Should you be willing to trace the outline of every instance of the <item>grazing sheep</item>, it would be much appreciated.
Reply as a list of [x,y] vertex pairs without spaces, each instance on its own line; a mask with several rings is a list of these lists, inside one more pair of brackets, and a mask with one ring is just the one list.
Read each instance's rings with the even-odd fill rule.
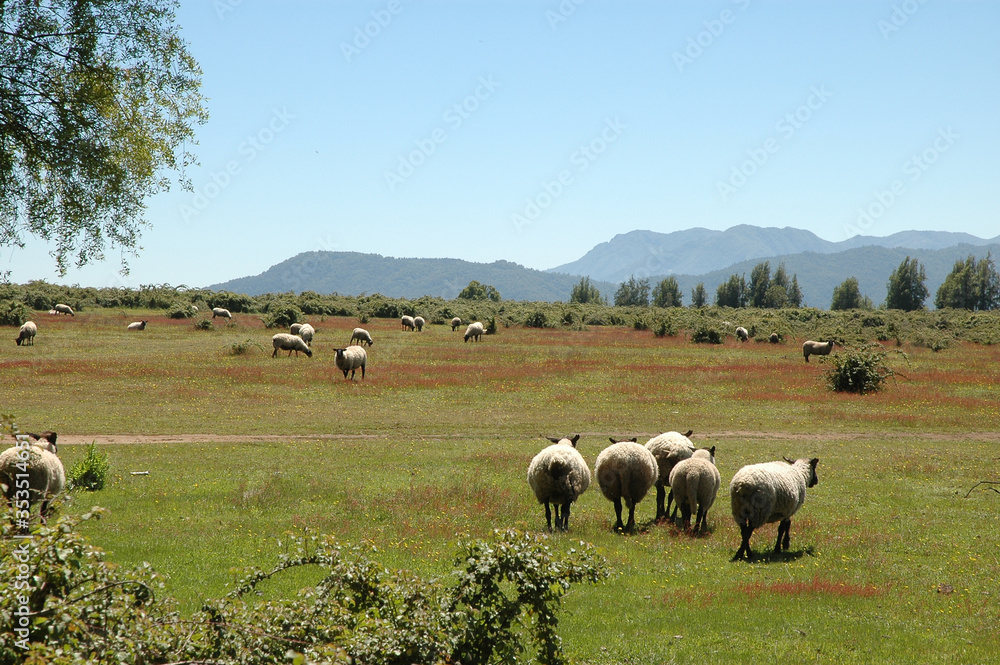
[[351,344],[357,340],[359,344],[363,346],[366,341],[369,347],[373,345],[373,341],[369,332],[362,328],[354,328],[350,342]]
[[[666,487],[670,486],[669,478],[672,470],[677,463],[690,457],[695,449],[689,438],[694,430],[690,430],[684,434],[674,431],[666,432],[650,439],[644,446],[652,453],[657,462],[658,468],[658,476],[655,484],[657,493],[656,506],[656,521],[666,518],[673,498],[673,491],[667,496]],[[676,514],[677,507],[673,509]]]
[[470,338],[478,342],[484,333],[484,325],[480,322],[473,322],[468,326],[464,336],[464,341],[467,342]]
[[736,336],[740,341],[744,342],[749,339],[749,334],[746,328],[742,327],[736,327],[735,332]]
[[195,305],[191,304],[193,305],[190,305],[190,308],[193,313],[197,313],[199,312],[199,308]]
[[809,355],[829,355],[835,345],[833,340],[826,342],[818,342],[809,340],[803,343],[803,353],[805,362],[809,362]]
[[360,368],[362,372],[362,380],[365,376],[367,357],[365,349],[361,346],[349,346],[349,347],[336,349],[336,365],[344,374],[346,380],[348,377],[348,371],[351,374],[350,379],[354,381],[355,371]]
[[69,305],[60,303],[54,306],[53,311],[59,314],[67,314],[72,316],[76,316],[73,310]]
[[[615,531],[633,532],[635,525],[634,513],[636,504],[643,499],[656,480],[658,472],[656,459],[643,445],[630,441],[621,441],[613,444],[602,451],[596,460],[595,469],[598,484],[603,495],[615,505],[616,517]],[[627,524],[623,526],[621,514],[623,499],[629,511]]]
[[232,320],[232,316],[228,309],[217,307],[212,307],[213,319],[217,317],[226,318],[224,319]]
[[414,318],[414,324],[417,331],[422,331],[422,329],[426,323],[425,319],[419,315]]
[[276,357],[278,350],[289,350],[289,357],[294,350],[297,356],[299,351],[304,352],[308,357],[312,357],[312,352],[303,339],[297,336],[286,333],[279,333],[272,336],[272,341],[273,349],[272,358]]
[[315,331],[314,327],[307,323],[304,323],[300,328],[297,334],[307,345],[311,344]]
[[32,321],[26,321],[19,329],[19,333],[15,340],[17,346],[26,345],[33,345],[35,336],[37,333],[37,325]]
[[293,323],[290,327],[289,333],[293,335],[298,335],[303,325],[302,323]]
[[528,467],[527,480],[539,503],[544,504],[548,531],[552,531],[550,503],[555,506],[555,529],[567,531],[571,504],[588,489],[591,479],[591,475],[588,465],[575,447],[581,435],[578,434],[570,438],[545,437],[554,444],[545,448],[534,457]]
[[50,309],[48,312],[48,314],[53,315],[58,315],[59,313],[54,309]]
[[451,321],[452,331],[454,332],[462,323],[462,321],[460,317],[454,317]]
[[705,531],[707,512],[715,501],[721,482],[721,476],[715,465],[715,447],[708,449],[700,449],[695,451],[690,458],[678,462],[671,472],[669,478],[671,491],[680,507],[683,525],[687,529],[691,528],[690,522],[692,513],[696,514],[693,532]]
[[814,458],[771,462],[744,466],[734,476],[730,484],[732,516],[741,530],[742,541],[733,561],[743,558],[752,559],[753,554],[749,543],[752,531],[766,523],[780,522],[774,552],[788,551],[791,518],[804,502],[807,488],[814,487],[818,482],[816,467],[819,460]]
[[147,320],[142,320],[142,321],[130,323],[127,327],[127,330],[132,331],[134,330],[139,331],[144,330],[148,322]]
[[57,433],[52,431],[46,430],[39,434],[30,432],[25,433],[29,438],[35,441],[38,441],[43,439],[49,442],[54,447],[49,451],[54,452],[58,452],[54,449],[57,438]]
[[401,324],[403,331],[408,330],[413,331],[415,327],[415,320],[412,316],[404,315],[401,319]]
[[776,344],[780,342],[780,337],[778,333],[776,332],[772,332],[769,337],[769,342],[773,344]]
[[[3,451],[0,455],[0,479],[6,499],[20,510],[29,511],[32,503],[41,501],[40,517],[43,524],[47,521],[49,505],[51,498],[61,493],[65,487],[65,470],[56,453],[56,443],[41,437],[36,444],[30,445],[25,441],[19,441],[18,445]],[[27,487],[24,487],[25,472],[27,476]],[[21,465],[27,464],[26,472]]]

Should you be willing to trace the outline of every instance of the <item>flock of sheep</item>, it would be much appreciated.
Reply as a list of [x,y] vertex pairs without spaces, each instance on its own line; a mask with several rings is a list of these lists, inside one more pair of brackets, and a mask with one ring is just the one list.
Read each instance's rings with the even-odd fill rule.
[[[528,467],[527,480],[539,503],[544,504],[547,528],[553,530],[552,512],[554,507],[556,529],[567,531],[571,506],[588,488],[594,475],[603,496],[614,504],[616,516],[615,531],[632,532],[635,527],[635,507],[655,484],[657,491],[656,521],[667,519],[671,502],[675,502],[674,517],[679,508],[684,527],[691,530],[691,516],[695,515],[694,532],[705,531],[708,511],[715,501],[722,480],[715,464],[715,447],[696,450],[687,434],[671,431],[653,437],[643,446],[634,439],[615,440],[597,456],[593,474],[576,447],[580,434],[569,438],[546,437],[552,443],[534,457]],[[731,512],[741,531],[742,542],[733,560],[754,558],[749,541],[754,530],[768,523],[779,522],[775,553],[788,550],[791,519],[804,502],[807,489],[817,485],[816,469],[818,458],[770,462],[743,466],[730,481]],[[627,523],[622,522],[623,502],[628,511]],[[671,492],[664,506],[664,496],[669,486]]]

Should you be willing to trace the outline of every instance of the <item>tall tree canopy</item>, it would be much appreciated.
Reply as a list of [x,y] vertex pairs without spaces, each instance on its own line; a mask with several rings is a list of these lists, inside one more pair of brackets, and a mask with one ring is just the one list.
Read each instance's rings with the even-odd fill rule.
[[707,303],[707,294],[703,282],[699,282],[692,290],[692,298],[691,307],[697,308],[704,307]]
[[917,259],[911,259],[908,255],[904,260],[892,273],[887,284],[887,297],[885,303],[886,309],[897,309],[908,311],[923,309],[925,300],[928,295],[928,290],[925,284],[926,280],[926,273],[924,268]]
[[634,276],[630,276],[629,280],[620,284],[619,288],[616,292],[614,298],[614,304],[617,306],[649,306],[650,286],[648,278],[644,278],[640,280],[636,280]]
[[501,297],[499,292],[494,286],[486,284],[482,284],[476,280],[472,280],[456,297],[460,299],[475,300],[488,300],[494,302],[501,302]]
[[834,311],[854,309],[863,309],[870,310],[874,308],[870,298],[861,294],[858,280],[854,277],[850,277],[834,288],[830,309]]
[[186,147],[194,143],[194,126],[208,119],[200,91],[201,68],[188,52],[175,22],[175,0],[0,0],[0,245],[24,246],[26,235],[54,242],[53,256],[62,275],[72,260],[79,266],[102,258],[107,244],[134,255],[142,226],[146,197],[169,188],[168,172],[177,172],[185,187],[184,168],[195,160]]
[[964,261],[957,261],[936,294],[935,305],[938,309],[949,308],[987,311],[1000,307],[1000,278],[990,254],[986,258],[978,261],[971,255]]
[[593,284],[588,276],[581,278],[580,282],[571,289],[570,303],[592,303],[605,304],[607,299],[603,298],[598,288]]
[[674,276],[670,276],[660,281],[653,289],[652,294],[652,305],[659,307],[682,307],[682,294],[677,280]]

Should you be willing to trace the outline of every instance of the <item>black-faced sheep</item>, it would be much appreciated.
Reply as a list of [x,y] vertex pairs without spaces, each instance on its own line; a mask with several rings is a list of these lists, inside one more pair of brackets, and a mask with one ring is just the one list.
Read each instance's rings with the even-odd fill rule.
[[354,380],[356,370],[360,369],[362,373],[362,379],[364,379],[366,370],[367,354],[364,348],[360,346],[349,346],[349,347],[335,349],[336,355],[335,361],[337,368],[343,372],[345,379],[348,379],[348,372],[350,372],[350,379]]
[[411,316],[405,315],[401,317],[401,324],[402,330],[407,331],[405,330],[413,331],[415,328],[415,319]]
[[300,328],[297,334],[307,345],[311,345],[311,343],[315,333],[314,327],[307,323],[304,323]]
[[805,362],[809,362],[809,355],[818,355],[825,356],[830,354],[834,346],[834,341],[820,342],[810,340],[803,343],[802,349]]
[[484,325],[480,322],[473,322],[468,326],[464,335],[464,342],[468,342],[471,338],[474,341],[478,342],[484,333]]
[[354,328],[350,342],[352,344],[356,341],[363,346],[366,342],[370,348],[373,344],[373,340],[369,332],[362,328]]
[[544,504],[548,531],[553,531],[550,504],[555,506],[555,529],[567,531],[571,504],[588,489],[591,479],[591,473],[585,461],[576,448],[580,435],[578,434],[570,438],[545,437],[554,444],[545,448],[534,457],[528,467],[527,480],[539,503]]
[[791,518],[804,503],[807,489],[815,486],[818,482],[816,471],[818,458],[769,462],[745,466],[734,475],[730,485],[732,515],[741,532],[742,541],[733,561],[743,558],[752,559],[753,555],[750,545],[750,538],[754,530],[767,523],[780,522],[774,552],[788,551]]
[[53,309],[56,313],[61,314],[67,314],[71,316],[75,316],[74,310],[67,304],[60,303],[55,305]]
[[742,327],[737,327],[735,330],[736,337],[742,342],[746,342],[749,338],[749,334],[746,328]]
[[299,351],[305,353],[308,357],[312,357],[312,352],[303,339],[297,336],[286,333],[277,333],[272,338],[273,352],[271,357],[276,357],[279,350],[287,350],[290,357],[293,350],[297,355]]
[[689,438],[694,431],[690,430],[685,434],[674,431],[666,432],[650,439],[644,446],[655,456],[658,467],[658,474],[655,485],[657,494],[656,503],[656,521],[666,518],[673,498],[673,491],[668,497],[666,488],[670,486],[669,477],[672,470],[677,463],[690,457],[695,449]]
[[37,333],[37,325],[32,321],[28,321],[20,326],[18,335],[15,340],[17,346],[25,345],[33,345],[35,336]]
[[[616,515],[615,531],[633,532],[635,525],[634,513],[636,504],[643,499],[656,480],[658,471],[656,459],[644,446],[632,441],[620,441],[606,448],[599,454],[595,464],[595,473],[597,481],[603,495],[614,504]],[[622,500],[628,508],[628,520],[624,527],[622,521]]]
[[460,317],[455,317],[451,320],[451,325],[453,333],[462,323],[462,321]]
[[426,323],[425,319],[419,316],[415,316],[413,320],[414,321],[414,325],[417,331],[422,331],[422,329]]
[[65,470],[56,453],[57,449],[55,443],[41,437],[33,446],[26,440],[20,440],[17,445],[0,453],[0,483],[3,487],[4,496],[18,510],[27,513],[33,503],[41,501],[40,517],[43,524],[47,521],[50,500],[65,489]]
[[147,320],[143,320],[138,322],[133,322],[127,325],[127,331],[140,331],[144,330],[148,322]]
[[773,344],[776,344],[780,342],[780,335],[776,332],[772,332],[769,337],[769,342]]
[[721,476],[714,463],[715,446],[711,448],[696,450],[690,458],[678,462],[671,472],[669,480],[671,491],[681,511],[683,525],[685,529],[691,528],[691,516],[693,512],[696,516],[693,532],[705,531],[707,512],[715,501],[721,482]]

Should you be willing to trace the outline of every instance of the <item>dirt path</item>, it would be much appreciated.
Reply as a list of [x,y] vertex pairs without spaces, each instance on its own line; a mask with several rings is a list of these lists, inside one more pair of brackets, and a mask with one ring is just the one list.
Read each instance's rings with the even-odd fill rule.
[[[378,440],[398,435],[390,434],[351,434],[249,435],[204,433],[200,434],[167,434],[161,435],[105,434],[84,435],[76,434],[59,434],[58,444],[76,445],[94,442],[98,444],[165,444],[188,443],[230,443],[331,440]],[[758,439],[764,437],[777,440],[798,441],[839,440],[862,440],[874,438],[880,441],[899,439],[914,439],[955,442],[963,441],[990,442],[1000,443],[1000,432],[909,432],[905,431],[876,433],[852,432],[790,433],[774,432],[765,434],[755,431],[710,431],[694,433],[693,438],[695,444],[723,439]],[[464,433],[447,435],[405,435],[415,439],[430,440],[442,440],[466,438],[493,438],[477,433]],[[584,432],[582,436],[605,439],[618,433]],[[639,439],[654,436],[659,433],[639,434]]]

